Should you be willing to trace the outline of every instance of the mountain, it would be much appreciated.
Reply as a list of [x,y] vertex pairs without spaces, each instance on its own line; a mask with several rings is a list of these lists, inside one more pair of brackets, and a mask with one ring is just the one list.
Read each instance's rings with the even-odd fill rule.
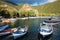
[[35,10],[33,11],[37,10],[40,16],[43,15],[49,15],[47,16],[54,15],[60,15],[60,0],[50,3],[48,3],[44,5],[35,6],[31,6],[28,4],[24,4],[14,5],[7,2],[1,1],[0,2],[0,6],[4,4],[4,5],[7,4],[9,9],[14,10],[14,9],[19,11],[16,12],[23,10]]
[[43,5],[39,6],[33,6],[33,8],[38,9],[39,13],[48,14],[53,14],[57,15],[55,14],[60,15],[60,1],[56,1],[54,2]]
[[2,4],[6,4],[11,6],[14,7],[16,6],[12,4],[7,2],[3,1],[0,0],[0,5]]
[[17,12],[17,9],[15,5],[5,2],[0,0],[0,11],[5,10],[3,11],[7,12],[7,10],[12,17],[14,13]]
[[31,5],[27,4],[22,4],[18,6],[17,6],[19,10],[19,13],[21,13],[25,15],[28,15],[29,12],[30,16],[35,15],[33,16],[38,16],[38,10],[33,8]]
[[0,0],[0,8],[4,8],[14,10],[16,11],[17,10],[16,5],[14,5],[10,3],[3,1]]
[[34,9],[28,4],[24,4],[21,8],[20,10],[28,10],[26,11],[31,10]]

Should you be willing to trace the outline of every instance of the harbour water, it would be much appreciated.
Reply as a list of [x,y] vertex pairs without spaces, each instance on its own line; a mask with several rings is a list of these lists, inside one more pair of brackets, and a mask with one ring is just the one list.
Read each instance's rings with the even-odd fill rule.
[[[14,25],[15,27],[28,25],[29,27],[28,33],[20,38],[15,39],[18,40],[60,40],[60,24],[56,25],[53,26],[54,30],[53,28],[53,34],[48,36],[44,38],[42,38],[42,35],[41,37],[38,31],[40,23],[41,23],[45,20],[47,20],[47,18],[36,18],[34,19],[30,19],[26,20],[28,19],[24,20],[17,20]],[[8,35],[5,36],[1,37],[0,36],[0,40],[14,40],[12,34]]]

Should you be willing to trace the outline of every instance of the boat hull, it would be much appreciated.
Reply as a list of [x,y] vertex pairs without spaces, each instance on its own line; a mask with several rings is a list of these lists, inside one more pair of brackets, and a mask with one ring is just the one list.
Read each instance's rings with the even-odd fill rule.
[[41,35],[44,37],[52,34],[54,32],[52,31],[48,33],[42,32],[40,32],[40,36]]
[[27,33],[18,34],[14,34],[13,32],[13,36],[15,40],[16,39],[25,35]]
[[0,36],[4,36],[5,35],[10,34],[10,32],[3,32],[5,33],[0,33]]

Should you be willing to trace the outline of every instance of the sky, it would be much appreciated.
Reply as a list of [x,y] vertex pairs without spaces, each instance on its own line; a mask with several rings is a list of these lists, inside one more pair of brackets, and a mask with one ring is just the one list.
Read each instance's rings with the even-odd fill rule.
[[12,3],[17,5],[22,4],[29,4],[33,6],[42,5],[46,4],[47,3],[55,2],[57,0],[4,0],[4,1]]

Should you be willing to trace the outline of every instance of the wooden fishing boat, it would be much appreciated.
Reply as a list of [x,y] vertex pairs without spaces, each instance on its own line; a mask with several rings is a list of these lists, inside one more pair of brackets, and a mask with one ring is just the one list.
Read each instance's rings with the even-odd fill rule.
[[3,36],[11,33],[11,31],[9,30],[2,30],[4,31],[0,31],[0,36]]
[[11,29],[13,30],[12,34],[14,38],[15,39],[16,39],[23,36],[27,33],[28,29],[27,27],[23,28],[15,28]]

